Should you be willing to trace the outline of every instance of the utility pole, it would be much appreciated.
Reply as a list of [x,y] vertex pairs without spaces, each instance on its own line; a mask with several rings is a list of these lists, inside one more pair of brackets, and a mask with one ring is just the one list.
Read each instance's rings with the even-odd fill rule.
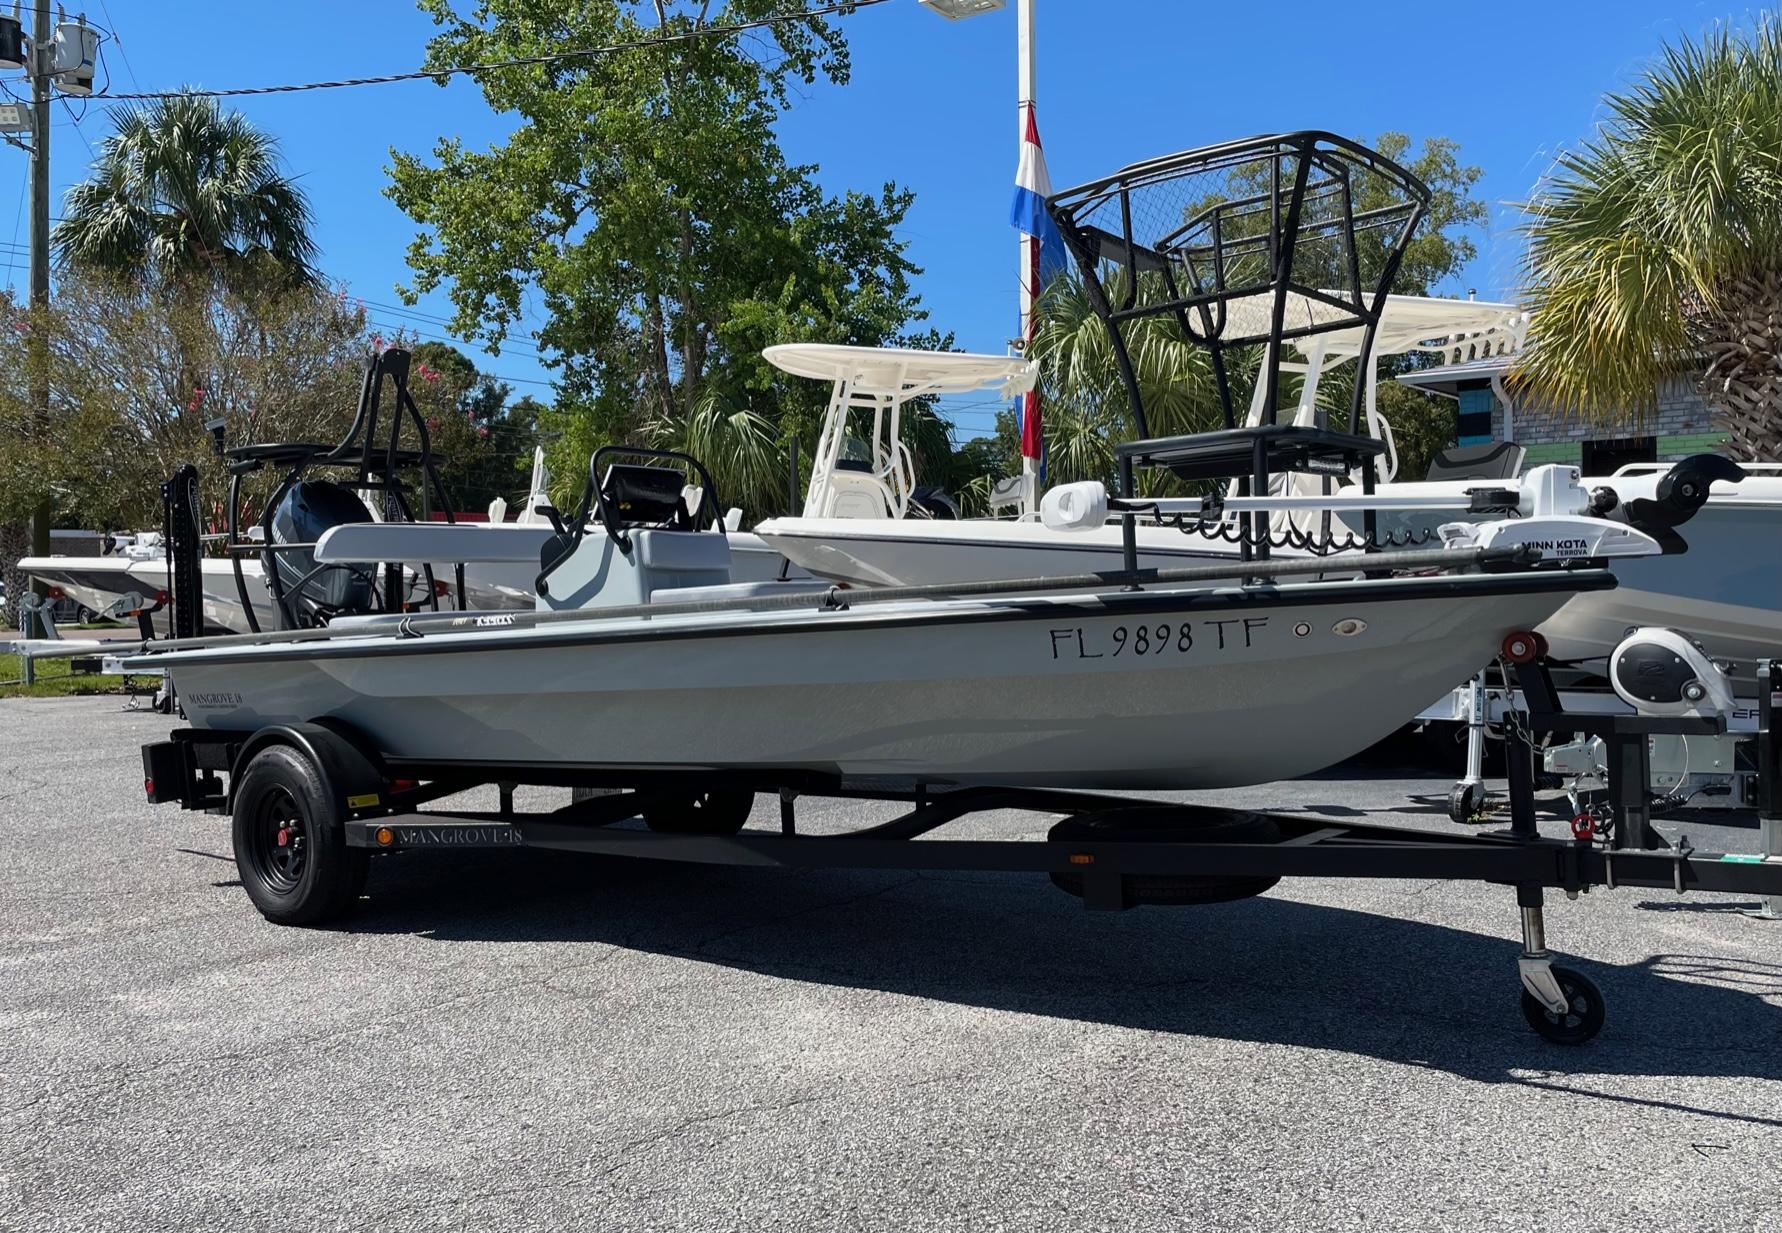
[[[44,322],[49,302],[50,276],[49,225],[50,176],[50,130],[49,115],[54,51],[49,0],[35,0],[31,51],[29,67],[32,103],[30,266],[30,304],[38,319],[32,330],[31,366],[32,399],[37,431],[47,433],[50,421],[50,392],[48,340]],[[49,555],[52,502],[45,492],[34,508],[31,520],[30,549],[33,556]],[[33,590],[41,598],[47,595],[47,585],[34,579]]]

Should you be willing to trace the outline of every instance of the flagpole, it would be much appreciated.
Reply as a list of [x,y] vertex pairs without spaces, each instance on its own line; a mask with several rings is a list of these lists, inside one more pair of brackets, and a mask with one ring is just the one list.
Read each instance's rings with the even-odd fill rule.
[[[1021,154],[1025,138],[1028,112],[1035,102],[1035,52],[1033,0],[1017,0],[1018,54],[1017,156]],[[1024,346],[1031,340],[1035,273],[1035,251],[1039,243],[1037,238],[1019,235],[1018,277],[1021,338]],[[1037,496],[1037,460],[1024,455],[1022,465],[1025,487],[1023,514],[1033,514]]]

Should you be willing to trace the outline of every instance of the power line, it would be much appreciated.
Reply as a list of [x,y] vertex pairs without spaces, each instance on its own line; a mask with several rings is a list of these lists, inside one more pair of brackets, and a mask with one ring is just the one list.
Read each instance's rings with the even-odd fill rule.
[[90,143],[80,128],[81,118],[76,117],[72,107],[68,102],[65,95],[60,100],[71,120],[73,129],[88,151],[90,159],[96,160],[97,156]]
[[12,241],[9,246],[14,251],[7,256],[8,289],[14,286],[14,277],[19,267],[19,256],[29,251],[17,241],[20,224],[24,218],[26,188],[28,183],[28,177],[21,177],[19,196]]
[[[367,324],[384,332],[409,335],[424,341],[445,344],[456,349],[475,346],[453,337],[416,328],[413,324],[379,319],[368,314],[365,318]],[[542,362],[543,357],[521,347],[515,346],[504,349],[518,358]],[[485,348],[483,354],[491,354]]]
[[124,62],[127,74],[130,78],[133,88],[140,90],[140,84],[135,75],[120,36],[117,32],[117,26],[115,20],[109,12],[107,0],[100,0],[101,8],[105,15],[107,23],[111,26],[110,35],[110,41],[116,45],[120,55]]
[[[421,323],[438,326],[449,332],[452,328],[452,321],[405,308],[354,297],[355,303],[366,310],[377,310],[380,315],[387,314],[410,318]],[[503,351],[511,351],[526,358],[541,359],[536,348],[524,342],[503,341]],[[441,335],[435,340],[463,346],[475,346],[474,342]]]
[[146,100],[188,97],[223,98],[300,92],[421,80],[443,81],[451,76],[514,67],[554,64],[572,60],[595,58],[626,51],[673,45],[834,14],[841,14],[887,2],[883,0],[843,0],[820,7],[795,13],[786,13],[728,25],[699,27],[672,34],[659,35],[651,38],[529,57],[428,70],[419,70],[368,77],[264,86],[208,90],[191,90],[105,94],[106,98],[118,100]]

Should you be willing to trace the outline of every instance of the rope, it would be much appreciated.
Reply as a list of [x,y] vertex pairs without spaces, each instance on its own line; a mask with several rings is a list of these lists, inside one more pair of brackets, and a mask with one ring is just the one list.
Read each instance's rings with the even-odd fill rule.
[[1273,548],[1293,548],[1320,556],[1341,552],[1420,547],[1437,539],[1437,532],[1429,529],[1356,536],[1352,531],[1339,536],[1328,533],[1303,532],[1289,524],[1283,532],[1250,532],[1238,523],[1227,520],[1213,521],[1180,513],[1165,515],[1159,513],[1155,515],[1157,525],[1171,527],[1187,535],[1198,535],[1206,539],[1256,547],[1264,543]]

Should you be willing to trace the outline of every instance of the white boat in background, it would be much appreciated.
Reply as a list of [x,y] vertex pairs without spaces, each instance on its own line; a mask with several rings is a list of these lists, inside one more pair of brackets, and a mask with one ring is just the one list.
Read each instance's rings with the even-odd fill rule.
[[[354,526],[354,535],[338,538],[331,562],[427,561],[443,589],[442,600],[455,602],[454,566],[465,564],[466,607],[485,610],[530,610],[543,547],[556,532],[546,512],[550,508],[549,475],[541,449],[536,449],[529,497],[516,519],[506,520],[507,503],[499,498],[491,504],[486,522],[387,523],[376,520],[376,502],[365,502],[374,520]],[[18,567],[103,618],[118,618],[154,608],[169,590],[166,549],[159,531],[113,537],[112,550],[102,555],[28,557]],[[203,627],[238,634],[277,627],[277,614],[258,556],[243,554],[239,586],[233,560],[205,556],[198,561]],[[789,569],[783,556],[746,530],[728,533],[738,580],[763,581],[781,577],[809,577],[804,571]],[[423,567],[413,565],[408,571],[411,604],[425,599]],[[245,591],[255,619],[250,622],[240,596]]]
[[[549,505],[547,470],[540,449],[535,454],[530,497],[515,521],[505,521],[506,503],[499,500],[491,507],[489,523],[388,524],[374,521],[364,525],[426,532],[437,528],[439,546],[449,552],[433,566],[450,599],[454,547],[464,533],[503,535],[503,549],[498,553],[470,553],[477,565],[466,570],[467,606],[490,609],[531,608],[540,546],[554,532],[542,511]],[[169,591],[167,552],[160,531],[114,537],[112,551],[100,556],[24,557],[19,570],[55,588],[102,617],[121,617],[154,607]],[[225,557],[203,557],[198,561],[203,626],[236,634],[277,627],[277,612],[265,582],[262,561],[245,553],[240,561],[241,578],[238,586],[235,562]],[[419,566],[408,570],[410,602],[424,599],[424,576]],[[364,502],[369,516],[375,519],[379,512],[375,501]],[[241,600],[244,591],[255,618],[251,623]],[[422,561],[427,557],[410,555],[392,559]]]
[[[903,352],[806,344],[763,352],[785,371],[831,381],[832,394],[803,515],[765,520],[755,529],[768,546],[814,575],[861,587],[956,583],[1121,569],[1125,560],[1120,523],[1073,532],[1050,528],[1038,516],[1032,476],[1014,477],[1001,492],[1014,517],[958,519],[930,517],[910,503],[911,482],[895,443],[900,405],[930,387],[1015,393],[1033,378],[1018,359],[933,353],[918,362]],[[1747,467],[1744,478],[1715,480],[1681,536],[1688,551],[1614,562],[1622,588],[1580,595],[1542,628],[1556,658],[1575,661],[1603,659],[1631,626],[1658,625],[1680,629],[1701,640],[1743,680],[1782,640],[1782,570],[1776,566],[1776,544],[1782,543],[1782,466]],[[1452,507],[1436,512],[1381,508],[1394,499],[1460,502],[1480,487],[1516,488],[1522,450],[1457,451],[1434,467],[1452,478],[1402,482],[1392,429],[1377,407],[1378,362],[1367,367],[1362,408],[1367,432],[1383,446],[1376,518],[1380,536],[1430,543],[1440,522],[1480,517]],[[1511,353],[1522,345],[1527,316],[1512,304],[1389,295],[1372,345],[1375,357],[1418,351],[1462,359]],[[1142,519],[1133,530],[1138,565],[1165,569],[1240,554],[1237,505],[1228,503],[1223,515],[1197,521],[1197,532]],[[1303,377],[1291,425],[1310,429],[1320,422],[1319,382],[1362,354],[1366,335],[1359,326],[1288,340],[1298,355],[1280,366]],[[1366,533],[1357,511],[1324,513],[1328,501],[1297,510],[1279,507],[1267,515],[1275,555],[1303,555],[1306,550],[1281,540],[1318,537],[1325,528],[1358,544]],[[1584,488],[1613,490],[1621,504],[1657,501],[1673,468],[1642,463],[1603,477],[1579,477]],[[1298,499],[1361,491],[1300,471],[1272,477],[1270,495]],[[1253,397],[1246,423],[1261,423],[1260,389]],[[1488,454],[1487,467],[1469,475],[1466,459]],[[871,458],[871,468],[838,465],[843,458]]]

